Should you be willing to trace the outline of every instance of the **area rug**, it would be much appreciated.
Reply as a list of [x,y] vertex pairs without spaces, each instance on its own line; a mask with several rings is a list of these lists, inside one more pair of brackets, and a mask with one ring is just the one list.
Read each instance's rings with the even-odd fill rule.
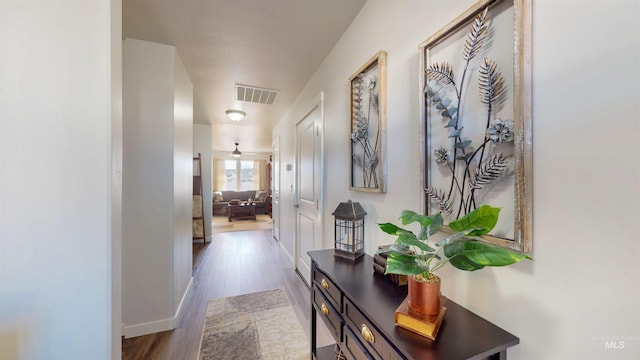
[[208,301],[198,360],[251,359],[309,359],[310,344],[283,289],[276,289],[267,291]]
[[212,233],[216,233],[240,231],[261,230],[272,230],[272,219],[267,215],[257,215],[255,220],[236,220],[229,222],[227,216],[213,216],[212,221]]

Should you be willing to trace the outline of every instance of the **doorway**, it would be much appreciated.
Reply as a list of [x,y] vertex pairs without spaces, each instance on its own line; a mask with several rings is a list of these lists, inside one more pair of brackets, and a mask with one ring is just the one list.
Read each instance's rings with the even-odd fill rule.
[[324,112],[324,94],[320,93],[320,99],[310,112],[301,119],[296,125],[295,204],[295,268],[310,285],[310,272],[311,266],[308,251],[320,248],[322,241],[323,183],[322,140]]
[[276,137],[273,141],[272,146],[273,161],[272,178],[272,192],[271,196],[272,210],[272,226],[273,238],[279,241],[280,237],[280,166],[280,138]]

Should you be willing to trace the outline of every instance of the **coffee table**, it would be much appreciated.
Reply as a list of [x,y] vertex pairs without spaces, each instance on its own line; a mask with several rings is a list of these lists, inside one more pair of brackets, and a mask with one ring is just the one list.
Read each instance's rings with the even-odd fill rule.
[[242,204],[228,204],[228,221],[230,222],[233,220],[245,220],[249,219],[252,220],[256,220],[255,209],[257,204],[253,203],[253,204],[244,203]]

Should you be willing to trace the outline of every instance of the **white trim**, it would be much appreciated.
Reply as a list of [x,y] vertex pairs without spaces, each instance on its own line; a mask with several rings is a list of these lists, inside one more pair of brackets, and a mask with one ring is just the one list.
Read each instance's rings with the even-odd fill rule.
[[185,301],[192,288],[193,282],[193,278],[192,276],[184,293],[174,316],[170,318],[143,323],[125,326],[123,323],[122,334],[125,338],[130,338],[175,329],[181,314],[184,307]]
[[287,256],[287,258],[292,266],[295,268],[295,260],[294,258],[287,250],[283,245],[282,242],[278,241],[278,243],[281,248]]
[[321,90],[319,103],[320,107],[321,115],[320,123],[316,124],[319,130],[320,144],[320,160],[319,181],[320,179],[319,188],[319,206],[318,210],[319,234],[317,239],[315,239],[315,249],[319,249],[323,247],[323,242],[325,238],[324,233],[324,220],[325,198],[324,199],[325,191],[325,115],[325,92]]
[[191,290],[193,285],[193,276],[192,276],[184,293],[179,304],[174,317],[174,323],[172,328],[175,328],[177,325],[177,321],[180,317],[184,308],[185,302],[185,301]]

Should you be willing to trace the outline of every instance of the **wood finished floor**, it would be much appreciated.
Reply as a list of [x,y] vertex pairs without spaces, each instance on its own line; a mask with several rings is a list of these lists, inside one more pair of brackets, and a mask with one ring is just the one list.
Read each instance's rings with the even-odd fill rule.
[[[208,300],[279,288],[284,288],[292,305],[308,336],[310,336],[310,300],[309,289],[294,270],[287,256],[277,241],[273,239],[271,230],[256,230],[213,234],[213,241],[205,245],[201,243],[193,243],[193,286],[186,300],[185,307],[175,330],[122,340],[123,348],[122,358],[126,360],[173,359],[197,359],[206,307]],[[330,333],[321,323],[318,327],[318,347],[333,343]]]

